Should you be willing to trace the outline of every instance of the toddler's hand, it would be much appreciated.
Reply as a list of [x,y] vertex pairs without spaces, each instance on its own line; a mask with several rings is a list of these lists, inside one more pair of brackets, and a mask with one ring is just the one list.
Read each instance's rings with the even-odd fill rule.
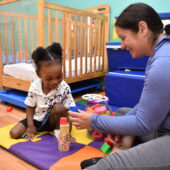
[[24,138],[30,140],[33,139],[36,134],[38,134],[37,130],[36,130],[35,126],[31,126],[33,127],[28,127],[24,135],[26,137]]

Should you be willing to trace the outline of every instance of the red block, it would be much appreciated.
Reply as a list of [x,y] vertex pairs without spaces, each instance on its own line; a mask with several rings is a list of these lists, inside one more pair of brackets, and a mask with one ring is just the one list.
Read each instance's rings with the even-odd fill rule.
[[65,117],[61,117],[60,120],[60,125],[66,125],[67,123],[67,118]]
[[108,144],[111,148],[113,147],[113,143],[107,138],[104,138],[104,142]]

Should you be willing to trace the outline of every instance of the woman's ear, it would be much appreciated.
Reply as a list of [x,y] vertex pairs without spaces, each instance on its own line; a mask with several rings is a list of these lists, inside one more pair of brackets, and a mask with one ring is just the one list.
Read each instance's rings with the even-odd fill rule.
[[149,29],[147,23],[145,21],[141,21],[138,23],[139,31],[140,33],[145,36],[148,34]]

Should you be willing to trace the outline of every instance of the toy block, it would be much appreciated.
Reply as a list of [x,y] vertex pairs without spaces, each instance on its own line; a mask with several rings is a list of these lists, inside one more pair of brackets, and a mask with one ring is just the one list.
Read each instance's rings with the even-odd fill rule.
[[111,148],[113,147],[113,143],[107,138],[104,138],[104,142],[108,144]]
[[90,107],[93,109],[95,109],[97,107],[101,106],[101,104],[96,104]]
[[64,143],[60,144],[59,142],[58,147],[59,151],[61,152],[65,152],[70,150],[70,144],[68,143]]
[[100,113],[105,113],[107,111],[107,107],[105,106],[99,106],[101,107],[97,107],[94,109],[95,113],[102,114]]
[[66,125],[67,123],[67,118],[65,117],[61,117],[60,120],[60,125]]
[[115,116],[115,112],[111,112],[111,116]]
[[69,124],[65,124],[67,125],[60,125],[60,133],[65,134],[69,134],[70,133],[69,128]]
[[108,143],[104,142],[105,143],[101,146],[100,150],[105,154],[109,154],[112,150],[112,149]]
[[74,112],[78,112],[78,108],[75,106],[71,107],[69,107],[69,110]]
[[60,133],[65,134],[69,134],[70,130],[69,132],[69,124],[67,122],[67,118],[65,117],[61,117],[60,120]]
[[98,131],[92,131],[91,136],[95,139],[99,139],[103,138],[103,133]]

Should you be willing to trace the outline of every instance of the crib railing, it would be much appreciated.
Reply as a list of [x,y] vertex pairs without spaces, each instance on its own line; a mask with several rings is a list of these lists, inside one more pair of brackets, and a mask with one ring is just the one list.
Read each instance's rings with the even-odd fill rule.
[[107,72],[107,60],[105,44],[108,40],[109,30],[109,7],[106,5],[96,8],[92,8],[84,10],[79,10],[67,7],[57,5],[45,2],[42,0],[38,0],[38,12],[37,16],[25,14],[1,11],[0,12],[0,83],[0,87],[4,86],[23,90],[27,90],[31,82],[14,78],[3,75],[3,66],[7,64],[11,64],[24,62],[28,63],[32,62],[30,57],[32,52],[37,46],[41,46],[45,47],[49,45],[53,42],[57,42],[61,43],[63,50],[63,67],[64,79],[69,83],[102,76]]
[[[63,48],[63,68],[64,78],[68,83],[83,80],[101,76],[107,71],[107,58],[106,53],[105,44],[108,40],[109,30],[108,20],[108,16],[101,15],[94,13],[95,11],[103,15],[103,9],[105,10],[107,7],[107,15],[109,14],[109,9],[108,4],[100,7],[102,10],[92,8],[87,11],[70,8],[49,3],[42,1],[41,4],[39,0],[39,5],[38,28],[39,26],[38,43],[39,45],[46,46],[50,44],[55,41],[60,42]],[[66,73],[66,67],[69,67],[69,77]],[[83,67],[85,67],[85,71],[82,71]],[[74,58],[74,66],[72,61]],[[69,64],[66,66],[67,61]],[[74,73],[71,71],[74,70]]]

